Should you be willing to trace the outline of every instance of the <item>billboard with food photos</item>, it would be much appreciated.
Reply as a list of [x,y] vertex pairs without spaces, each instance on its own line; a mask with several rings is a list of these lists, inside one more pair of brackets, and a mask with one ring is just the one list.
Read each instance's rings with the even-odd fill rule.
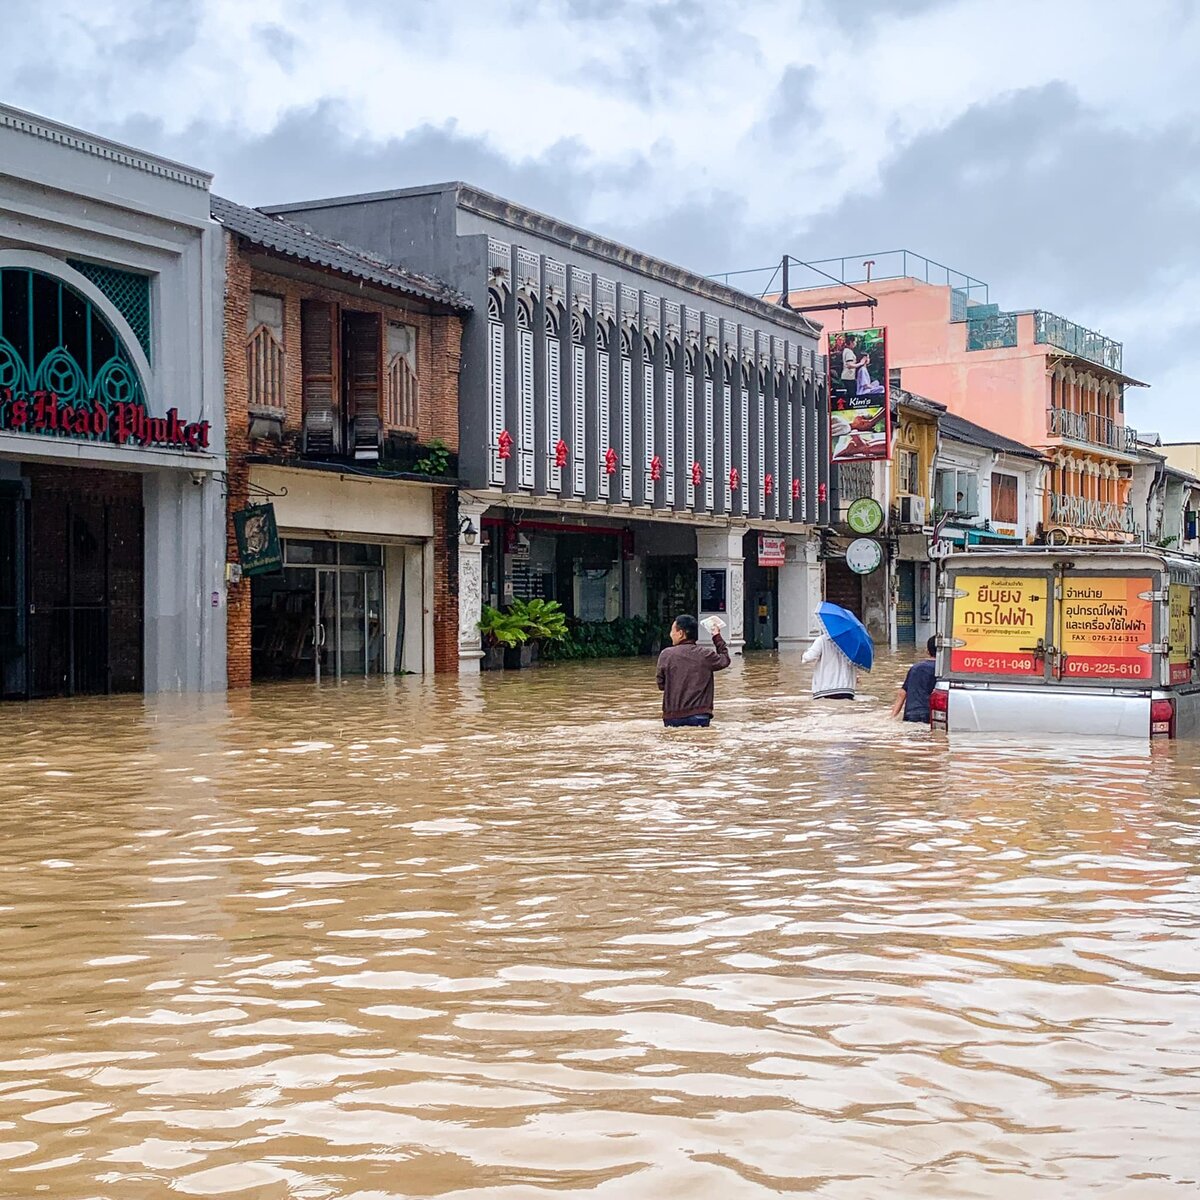
[[888,364],[886,328],[830,332],[827,337],[831,433],[830,456],[833,463],[864,460],[888,459],[891,455],[891,418],[888,397]]

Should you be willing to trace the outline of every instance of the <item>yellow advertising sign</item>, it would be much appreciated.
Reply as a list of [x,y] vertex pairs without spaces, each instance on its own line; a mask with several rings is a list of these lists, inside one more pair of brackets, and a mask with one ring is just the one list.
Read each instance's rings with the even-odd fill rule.
[[954,643],[951,653],[951,669],[956,672],[996,675],[1037,675],[1043,672],[1043,660],[1033,651],[1046,632],[1049,581],[1046,576],[959,575],[954,578],[955,590],[966,594],[957,596],[954,603],[951,635]]
[[1060,628],[1061,673],[1064,678],[1150,679],[1152,675],[1152,653],[1139,648],[1153,641],[1153,602],[1141,594],[1153,591],[1153,580],[1149,577],[1107,577],[1067,578],[1062,585]]
[[1193,627],[1191,608],[1191,587],[1172,583],[1169,588],[1169,605],[1170,683],[1190,682],[1192,677]]

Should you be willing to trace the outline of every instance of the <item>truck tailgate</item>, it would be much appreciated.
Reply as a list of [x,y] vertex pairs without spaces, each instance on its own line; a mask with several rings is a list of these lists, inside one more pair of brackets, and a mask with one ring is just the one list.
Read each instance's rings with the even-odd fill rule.
[[948,709],[948,727],[951,732],[1046,734],[1150,738],[1150,699],[1148,695],[1138,696],[1089,693],[1082,690],[1050,687],[1024,688],[1007,687],[1001,688],[962,687],[951,684]]

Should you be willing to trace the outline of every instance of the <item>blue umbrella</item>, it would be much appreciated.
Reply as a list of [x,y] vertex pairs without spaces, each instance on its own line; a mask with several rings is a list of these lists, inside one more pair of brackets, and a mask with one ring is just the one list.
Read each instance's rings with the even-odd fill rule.
[[869,672],[873,665],[873,642],[861,621],[847,609],[828,602],[822,602],[817,609],[817,614],[829,637],[853,664]]

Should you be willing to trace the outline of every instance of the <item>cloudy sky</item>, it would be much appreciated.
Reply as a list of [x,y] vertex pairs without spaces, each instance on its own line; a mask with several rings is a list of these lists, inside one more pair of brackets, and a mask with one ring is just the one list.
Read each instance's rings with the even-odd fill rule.
[[1200,436],[1192,361],[1200,283],[1200,5],[1189,0],[665,0],[160,0],[0,0],[8,65],[0,99],[210,169],[219,193],[256,205],[460,178],[706,273],[764,266],[785,251],[806,261],[904,246],[989,282],[992,300],[1007,308],[1045,307],[1124,342],[1126,370],[1154,386],[1129,398],[1130,422],[1175,440]]

